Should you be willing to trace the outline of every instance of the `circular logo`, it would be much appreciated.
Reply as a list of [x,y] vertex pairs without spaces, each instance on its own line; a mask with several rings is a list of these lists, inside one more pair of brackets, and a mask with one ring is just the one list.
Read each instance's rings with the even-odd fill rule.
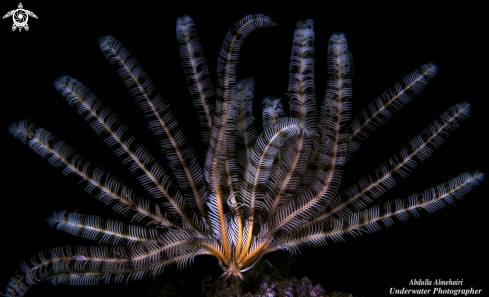
[[17,9],[14,13],[13,16],[13,20],[14,24],[18,27],[24,27],[28,20],[28,15],[25,10],[21,9]]

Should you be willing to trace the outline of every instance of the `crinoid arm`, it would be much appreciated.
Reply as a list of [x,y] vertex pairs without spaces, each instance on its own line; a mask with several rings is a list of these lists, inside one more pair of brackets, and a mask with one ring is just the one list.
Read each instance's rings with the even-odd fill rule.
[[312,247],[316,247],[324,245],[329,241],[337,242],[344,241],[344,235],[350,235],[355,237],[366,233],[370,233],[380,231],[382,227],[388,227],[394,224],[395,221],[405,221],[412,217],[418,217],[421,209],[431,213],[451,204],[467,193],[484,180],[484,174],[479,171],[466,172],[446,182],[426,190],[420,193],[415,193],[404,199],[399,199],[359,211],[342,218],[328,217],[305,224],[290,234],[285,234],[277,240],[276,248],[284,249],[296,254],[301,247],[307,246]]
[[400,81],[383,93],[361,111],[352,119],[349,150],[349,156],[353,155],[354,152],[359,149],[364,141],[374,132],[376,128],[386,123],[397,112],[421,92],[434,77],[437,72],[437,66],[432,63],[426,63],[418,69],[406,76]]
[[182,63],[187,80],[188,85],[194,104],[202,131],[203,141],[204,145],[208,145],[210,131],[212,125],[214,110],[214,106],[216,98],[215,92],[207,66],[206,60],[203,54],[200,42],[197,36],[194,21],[187,15],[177,18],[177,37]]

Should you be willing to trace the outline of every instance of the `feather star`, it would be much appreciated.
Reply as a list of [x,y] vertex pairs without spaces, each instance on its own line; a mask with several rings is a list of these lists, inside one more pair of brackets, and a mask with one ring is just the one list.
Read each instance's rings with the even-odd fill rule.
[[167,158],[168,165],[161,165],[98,98],[76,79],[65,75],[57,79],[54,86],[123,161],[147,192],[144,197],[77,154],[63,141],[30,121],[22,121],[11,125],[9,133],[28,146],[93,196],[119,213],[131,219],[131,224],[91,215],[56,211],[49,220],[49,225],[60,230],[104,244],[97,246],[64,246],[44,251],[25,261],[10,280],[5,296],[23,296],[30,286],[48,278],[54,284],[87,285],[112,282],[124,282],[162,274],[165,266],[185,267],[197,255],[215,256],[224,272],[222,278],[240,278],[266,254],[280,249],[295,253],[306,247],[317,247],[343,240],[344,236],[370,233],[417,215],[423,209],[431,213],[450,204],[482,182],[484,174],[477,170],[465,172],[433,187],[406,197],[371,206],[376,199],[403,180],[438,148],[455,128],[469,115],[470,105],[464,101],[448,109],[372,173],[347,186],[341,184],[345,165],[371,134],[420,93],[437,72],[437,66],[429,62],[409,74],[352,117],[352,57],[343,34],[335,34],[330,38],[327,53],[327,88],[324,100],[317,104],[314,77],[314,24],[312,20],[299,21],[295,30],[289,72],[288,109],[275,97],[265,97],[262,101],[261,128],[257,127],[252,106],[255,83],[253,79],[237,79],[238,56],[243,41],[254,29],[273,27],[274,23],[265,15],[248,15],[235,24],[226,36],[219,56],[217,85],[214,89],[193,21],[188,15],[177,19],[177,36],[183,67],[198,118],[206,151],[202,163],[172,113],[169,100],[158,93],[151,80],[121,43],[109,35],[99,39],[100,49],[115,68],[146,117]]

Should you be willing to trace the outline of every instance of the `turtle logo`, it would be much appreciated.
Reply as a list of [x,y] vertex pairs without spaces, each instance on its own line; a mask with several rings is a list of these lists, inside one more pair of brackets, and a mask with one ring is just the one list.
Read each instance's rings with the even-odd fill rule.
[[29,27],[27,23],[28,21],[29,16],[33,17],[37,19],[39,17],[32,12],[28,10],[24,9],[22,3],[19,3],[18,8],[9,12],[3,16],[3,19],[12,16],[13,22],[12,30],[15,31],[17,27],[18,28],[20,33],[22,28],[24,28],[27,32],[29,29]]

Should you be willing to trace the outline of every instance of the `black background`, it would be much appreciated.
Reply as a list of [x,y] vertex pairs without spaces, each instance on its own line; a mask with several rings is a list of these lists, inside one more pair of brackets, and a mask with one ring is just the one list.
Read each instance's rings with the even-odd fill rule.
[[[482,41],[488,37],[482,30],[477,13],[482,8],[468,7],[356,6],[352,4],[284,3],[271,7],[241,3],[216,4],[187,2],[158,5],[138,1],[126,6],[116,2],[109,4],[70,4],[59,2],[28,1],[21,4],[40,18],[29,18],[29,31],[11,31],[12,19],[3,19],[0,24],[2,62],[1,75],[2,165],[1,230],[3,262],[1,266],[0,288],[5,288],[9,278],[22,261],[43,250],[62,245],[93,244],[88,241],[49,228],[44,220],[55,210],[67,210],[124,220],[87,194],[27,147],[6,133],[10,124],[27,118],[61,138],[83,156],[131,186],[142,191],[133,178],[102,141],[51,86],[57,76],[66,74],[74,77],[87,86],[131,128],[142,142],[164,163],[164,158],[143,117],[111,65],[97,47],[96,42],[101,35],[112,35],[130,50],[167,100],[171,102],[173,111],[200,152],[197,124],[181,66],[175,34],[175,21],[181,14],[189,14],[194,20],[214,83],[218,53],[227,30],[242,17],[250,13],[262,13],[272,18],[279,26],[253,32],[244,43],[238,68],[238,78],[253,77],[256,82],[256,105],[266,94],[284,98],[288,82],[288,67],[295,23],[308,17],[315,21],[316,43],[316,86],[319,102],[324,98],[326,46],[330,35],[336,32],[345,32],[355,63],[353,114],[404,76],[430,60],[439,66],[439,73],[426,89],[398,115],[372,137],[351,161],[345,173],[345,184],[349,184],[374,169],[451,106],[464,100],[472,103],[472,115],[427,161],[420,165],[404,183],[386,194],[385,199],[404,197],[448,180],[464,171],[478,169],[487,172],[487,125],[485,121],[487,101],[483,83],[487,81],[487,70],[480,67],[484,60]],[[421,217],[361,238],[348,237],[346,242],[303,251],[293,271],[296,277],[308,276],[315,283],[321,283],[327,291],[343,291],[365,296],[387,296],[391,287],[407,287],[411,279],[464,279],[464,288],[483,289],[486,281],[479,269],[486,267],[487,209],[487,180],[456,203],[433,214],[423,213]],[[140,283],[125,285],[75,288],[64,286],[39,285],[29,291],[28,296],[63,296],[81,292],[95,296],[112,295],[131,296]],[[182,272],[173,267],[157,278],[184,282],[185,286],[199,287],[209,264],[212,281],[221,274],[216,261],[198,259]],[[2,15],[18,7],[16,1],[3,1],[0,7]]]

